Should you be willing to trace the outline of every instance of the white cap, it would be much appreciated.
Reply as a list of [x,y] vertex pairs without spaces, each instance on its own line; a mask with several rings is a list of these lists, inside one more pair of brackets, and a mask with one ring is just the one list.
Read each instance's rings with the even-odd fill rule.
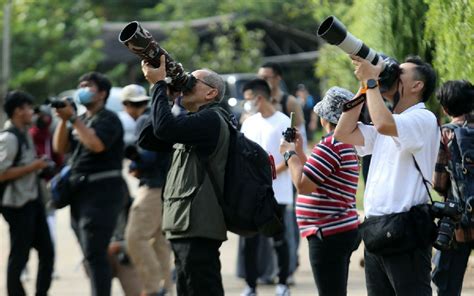
[[121,95],[122,102],[127,102],[125,101],[134,102],[139,102],[151,100],[149,96],[147,96],[145,88],[139,85],[135,84],[131,84],[126,86],[122,89],[122,97]]

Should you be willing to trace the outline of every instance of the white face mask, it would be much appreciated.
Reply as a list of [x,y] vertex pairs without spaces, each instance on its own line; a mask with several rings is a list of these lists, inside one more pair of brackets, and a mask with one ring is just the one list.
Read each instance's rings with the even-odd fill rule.
[[254,114],[258,112],[257,105],[257,99],[252,99],[254,100],[247,100],[244,104],[244,110],[249,113],[252,114]]

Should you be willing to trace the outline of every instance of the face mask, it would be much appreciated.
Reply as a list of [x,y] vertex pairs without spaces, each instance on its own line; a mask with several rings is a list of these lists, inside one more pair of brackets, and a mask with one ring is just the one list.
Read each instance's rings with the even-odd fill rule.
[[247,101],[244,104],[244,110],[249,113],[252,114],[254,114],[258,112],[257,105],[257,100],[255,99]]
[[85,87],[83,88],[79,88],[76,92],[74,97],[76,102],[80,104],[85,105],[90,104],[95,93],[91,91],[89,87]]

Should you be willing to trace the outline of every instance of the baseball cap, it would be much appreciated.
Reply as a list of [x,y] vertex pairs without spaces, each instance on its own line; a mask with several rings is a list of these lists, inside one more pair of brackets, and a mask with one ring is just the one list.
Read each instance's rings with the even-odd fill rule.
[[122,89],[122,97],[121,95],[122,102],[127,102],[125,101],[132,102],[139,102],[151,100],[149,96],[147,96],[145,88],[139,85],[135,84],[131,84],[126,86]]
[[320,102],[316,104],[313,110],[321,117],[336,125],[342,113],[342,105],[346,102],[350,100],[354,97],[353,93],[341,87],[336,86],[329,89],[326,93],[323,98]]

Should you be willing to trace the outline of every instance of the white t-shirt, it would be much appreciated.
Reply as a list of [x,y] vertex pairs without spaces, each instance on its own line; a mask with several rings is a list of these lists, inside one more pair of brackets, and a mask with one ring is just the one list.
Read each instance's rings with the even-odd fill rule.
[[136,134],[136,122],[128,113],[124,111],[119,111],[118,116],[122,124],[124,131],[123,138],[125,145],[134,145],[137,139]]
[[[248,138],[259,144],[266,151],[273,156],[276,165],[284,162],[284,158],[279,152],[280,141],[282,137],[282,132],[286,130],[290,125],[290,118],[278,110],[273,115],[267,118],[262,117],[261,113],[257,113],[247,118],[242,124],[241,131]],[[290,173],[288,169],[276,175],[278,176],[273,182],[273,188],[277,202],[280,204],[293,204],[293,192]]]
[[374,126],[366,125],[359,123],[358,127],[364,138],[364,146],[356,146],[358,154],[362,156],[372,154],[364,197],[364,209],[366,217],[377,216],[408,211],[411,207],[428,201],[428,195],[420,173],[415,167],[414,156],[426,180],[430,181],[434,170],[440,142],[440,132],[435,115],[425,108],[424,103],[418,103],[401,113],[393,115],[397,129],[398,137],[385,136],[378,133]]

